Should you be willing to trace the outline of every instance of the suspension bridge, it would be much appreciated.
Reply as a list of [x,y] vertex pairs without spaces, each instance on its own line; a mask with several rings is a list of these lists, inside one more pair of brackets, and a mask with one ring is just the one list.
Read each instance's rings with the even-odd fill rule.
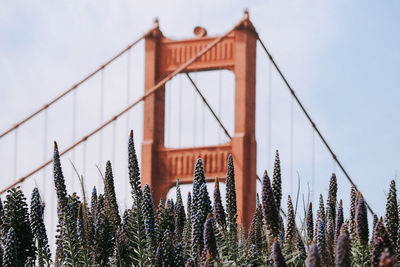
[[[76,168],[76,152],[79,147],[82,151],[82,163],[76,172],[86,176],[87,143],[96,136],[98,140],[97,154],[99,172],[105,160],[110,159],[115,165],[117,135],[117,122],[126,119],[126,128],[122,131],[126,137],[122,143],[126,143],[130,128],[143,128],[142,143],[139,138],[135,138],[137,148],[141,146],[142,184],[150,184],[155,199],[165,198],[177,178],[183,183],[191,183],[195,161],[199,156],[205,161],[206,181],[212,181],[218,176],[223,182],[226,174],[226,159],[230,153],[234,158],[239,216],[240,220],[245,226],[249,224],[254,210],[257,179],[257,165],[261,164],[257,152],[257,144],[261,142],[267,143],[268,165],[272,161],[271,120],[271,81],[262,87],[267,88],[268,105],[263,120],[267,125],[269,131],[256,141],[256,50],[266,55],[263,60],[269,64],[269,80],[273,69],[290,94],[290,129],[289,138],[290,170],[289,175],[292,182],[294,173],[293,160],[294,134],[293,117],[294,105],[298,106],[312,130],[311,164],[312,168],[311,178],[314,183],[315,155],[315,137],[318,137],[334,162],[351,185],[357,187],[342,163],[302,102],[269,51],[262,37],[257,32],[246,11],[243,18],[227,32],[217,37],[208,37],[206,28],[195,27],[195,38],[176,40],[165,37],[156,19],[152,28],[98,68],[34,112],[0,133],[0,141],[13,135],[13,150],[12,163],[2,168],[9,168],[14,177],[4,181],[0,194],[17,185],[21,185],[26,192],[33,189],[26,186],[32,179],[39,182],[38,174],[43,173],[42,183],[46,184],[44,201],[51,204],[46,210],[47,220],[50,225],[50,233],[54,233],[55,227],[54,218],[56,197],[52,190],[53,181],[46,173],[52,162],[47,145],[53,141],[48,138],[49,127],[48,118],[51,109],[63,102],[68,97],[72,97],[72,126],[58,131],[69,132],[73,143],[59,145],[61,157],[72,156],[71,170]],[[119,111],[106,118],[104,113],[105,91],[104,77],[113,64],[123,57],[127,58],[126,103]],[[77,121],[80,115],[77,110],[78,97],[77,92],[84,89],[84,85],[98,76],[100,80],[99,93],[99,122],[97,127],[77,138]],[[41,130],[44,145],[42,163],[31,169],[20,169],[22,153],[17,153],[25,126],[38,117],[43,117],[43,123],[34,126]],[[219,73],[216,91],[216,99],[207,98],[208,88],[202,88],[199,81],[200,73],[208,71],[227,72],[233,73],[234,95],[233,103],[222,103],[222,79]],[[132,101],[131,60],[131,51],[143,41],[145,50],[144,65],[145,72],[144,85],[144,94]],[[183,113],[189,113],[189,109],[193,114],[192,124],[193,143],[189,146],[182,145],[183,140],[189,139],[183,128],[187,127],[188,121],[182,121]],[[206,132],[205,117],[207,113],[217,127],[210,131],[213,136],[219,135],[214,145],[206,145]],[[143,125],[133,125],[129,113],[135,109],[142,109]],[[230,105],[230,116],[234,119],[228,125],[222,116],[221,105]],[[189,99],[184,99],[183,82],[184,78],[188,87],[193,89],[193,102]],[[74,182],[72,176],[76,175],[74,169],[70,179],[66,178],[72,191],[80,191],[80,185]],[[170,83],[178,78],[178,94],[172,91]],[[103,133],[111,126],[112,132],[110,140],[104,140]],[[112,144],[112,153],[104,153],[104,146],[107,142]],[[126,200],[128,180],[125,176],[123,184],[126,192],[122,198]],[[171,110],[176,110],[177,122],[174,126],[168,125],[175,119]],[[172,136],[177,136],[177,141],[173,146],[171,141]],[[367,204],[369,211],[373,214],[371,207]]]

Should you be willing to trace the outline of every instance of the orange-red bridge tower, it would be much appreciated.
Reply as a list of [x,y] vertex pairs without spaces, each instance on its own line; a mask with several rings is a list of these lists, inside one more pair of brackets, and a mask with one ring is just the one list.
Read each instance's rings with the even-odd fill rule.
[[[144,100],[144,138],[142,146],[142,182],[151,185],[155,202],[165,197],[171,187],[175,185],[177,178],[182,183],[192,183],[193,179],[194,164],[199,156],[203,159],[207,181],[212,181],[216,177],[226,177],[226,164],[229,153],[233,155],[234,162],[239,220],[247,229],[250,224],[255,207],[256,193],[256,164],[255,111],[256,97],[255,93],[256,75],[256,50],[257,34],[247,15],[235,30],[191,65],[185,69],[185,72],[191,72],[228,69],[235,74],[235,109],[234,134],[230,142],[214,146],[182,148],[169,148],[164,146],[165,114],[165,88],[162,88]],[[149,91],[155,84],[178,67],[193,57],[201,50],[217,38],[204,36],[183,40],[174,40],[164,37],[161,31],[157,28],[147,36],[145,42],[145,93]]]

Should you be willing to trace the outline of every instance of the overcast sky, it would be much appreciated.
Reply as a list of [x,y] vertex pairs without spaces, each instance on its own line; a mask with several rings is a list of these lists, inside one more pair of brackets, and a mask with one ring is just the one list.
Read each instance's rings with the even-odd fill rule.
[[[166,37],[177,38],[193,37],[193,28],[197,25],[205,26],[210,36],[224,33],[242,18],[244,7],[249,8],[251,20],[280,67],[341,161],[375,211],[380,215],[384,215],[385,197],[391,179],[396,178],[400,165],[400,106],[400,60],[400,3],[396,1],[253,1],[249,4],[243,1],[41,1],[40,5],[30,1],[2,1],[0,5],[0,78],[0,131],[4,131],[98,67],[149,29],[154,17],[159,17],[161,29]],[[100,92],[102,83],[105,97],[103,119],[107,119],[143,94],[143,42],[77,91],[50,109],[19,129],[16,144],[14,133],[0,140],[0,159],[2,163],[1,187],[5,186],[51,157],[53,140],[58,140],[61,151],[73,143],[73,99],[76,99],[76,141],[100,124]],[[300,177],[301,193],[307,197],[307,184],[312,185],[312,130],[297,105],[293,102],[293,163],[290,151],[291,99],[275,70],[270,73],[268,59],[258,46],[257,55],[257,115],[258,173],[261,177],[264,168],[271,171],[272,161],[268,159],[275,149],[279,149],[281,154],[284,194],[293,193],[297,190],[297,171]],[[122,209],[129,205],[126,168],[128,130],[133,128],[139,155],[142,140],[143,106],[139,106],[105,130],[102,135],[103,145],[101,155],[98,135],[65,156],[62,161],[69,189],[79,191],[77,179],[72,172],[69,160],[73,161],[79,172],[87,177],[87,188],[95,184],[102,193],[101,179],[96,166],[102,167],[107,159],[112,160]],[[167,85],[166,144],[171,147],[214,144],[227,141],[184,77],[177,77]],[[222,119],[233,134],[233,76],[229,71],[218,73],[212,72],[193,76]],[[319,139],[315,136],[315,174],[314,191],[326,195],[331,171],[337,171],[340,197],[348,208],[349,185],[322,145]],[[34,176],[23,186],[29,196],[33,185],[37,184],[48,203],[48,210],[54,210],[51,168]],[[271,104],[271,145],[268,145],[268,104]],[[177,132],[179,120],[181,110],[181,133]],[[17,156],[16,175],[14,161]],[[48,126],[45,134],[45,117]],[[14,155],[15,143],[18,149]],[[269,102],[269,89],[272,97]]]

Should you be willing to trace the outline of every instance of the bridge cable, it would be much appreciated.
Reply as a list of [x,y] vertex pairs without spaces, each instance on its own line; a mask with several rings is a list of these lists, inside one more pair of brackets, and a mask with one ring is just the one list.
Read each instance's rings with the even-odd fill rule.
[[179,75],[179,89],[178,102],[179,100],[178,107],[178,142],[178,146],[181,147],[181,145],[182,139],[181,141],[182,135],[182,107],[183,103],[182,102],[183,86],[182,81],[183,83],[182,75]]
[[294,156],[294,104],[293,97],[291,97],[290,100],[290,143],[289,142],[290,146],[290,190],[291,194],[293,194],[292,189],[293,191],[293,176]]
[[[73,98],[72,123],[72,143],[75,143],[76,141],[76,125],[77,107],[77,92],[75,89],[73,93]],[[71,173],[71,186],[73,190],[74,188],[74,181],[75,181],[72,177],[74,177],[74,171],[72,167]],[[75,152],[73,149],[72,154],[72,162],[76,163],[75,162]],[[47,109],[45,112],[47,113]]]
[[[100,126],[103,122],[104,112],[104,73],[105,72],[104,67],[102,71],[101,70],[100,85],[100,116],[99,120]],[[102,163],[103,149],[103,133],[104,132],[100,131],[99,136],[99,169],[101,170]]]
[[115,171],[116,167],[115,169],[116,159],[116,121],[113,121],[112,126],[113,126],[112,133],[112,138],[113,142],[112,140],[113,145],[112,150],[112,164],[114,168]]
[[[46,147],[47,141],[48,123],[48,114],[47,110],[45,110],[43,115],[44,120],[44,124],[43,129],[44,130],[43,137],[43,160],[44,162],[47,158],[47,145]],[[44,169],[43,174],[43,179],[45,182],[46,178],[46,172]]]
[[201,126],[202,130],[202,145],[205,146],[205,111],[206,107],[204,103],[203,102],[201,114],[202,118],[202,128]]
[[[218,73],[219,75],[218,80],[219,78],[218,87],[218,117],[221,117],[221,109],[222,103],[221,99],[222,89],[222,72],[221,69]],[[221,141],[221,128],[218,128],[218,143],[222,142]]]
[[14,162],[13,167],[14,165],[14,171],[13,176],[14,174],[14,180],[18,179],[17,178],[17,161],[18,155],[17,151],[18,147],[18,129],[15,130],[14,139]]
[[[131,50],[129,50],[126,57],[127,57],[127,71],[126,76],[127,74],[126,89],[126,106],[128,106],[130,102],[131,78]],[[129,188],[128,166],[128,160],[125,160],[126,164],[124,170],[125,168],[125,176],[124,183],[125,189]],[[128,133],[130,129],[130,112],[127,112],[126,117],[126,133]],[[124,202],[127,203],[128,194],[126,189],[125,191],[124,196]]]
[[268,88],[267,86],[268,94],[268,100],[267,98],[268,104],[267,103],[268,109],[268,118],[268,128],[267,132],[268,140],[268,154],[267,152],[268,158],[268,162],[267,167],[272,167],[271,161],[272,145],[272,140],[271,142],[272,136],[272,64],[269,60],[268,79]]
[[[226,136],[231,140],[232,138],[231,136],[223,124],[220,119],[210,105],[204,96],[201,92],[196,84],[188,73],[185,73],[189,80],[193,86],[195,90],[200,96],[202,100],[212,114],[214,118],[215,118],[219,125],[223,130]],[[285,218],[286,218],[286,214],[284,210],[281,207],[280,211]],[[258,175],[256,177],[258,181],[262,183],[262,181]]]
[[87,140],[84,140],[83,144],[82,159],[82,165],[83,173],[83,177],[87,178],[86,175],[86,162],[87,146]]
[[167,123],[167,145],[170,146],[171,146],[171,128],[172,114],[171,110],[172,102],[172,97],[171,82],[165,84],[167,99],[166,103]]
[[[212,41],[205,47],[198,52],[195,56],[184,63],[178,67],[173,71],[148,90],[144,95],[135,101],[118,113],[113,117],[92,131],[87,135],[82,138],[77,142],[66,149],[59,154],[62,156],[82,143],[95,134],[100,131],[112,122],[146,99],[148,97],[157,91],[177,74],[182,72],[189,66],[196,61],[202,56],[224,39],[237,28],[242,24],[244,20],[242,20],[237,24],[230,30]],[[53,161],[49,160],[44,163],[9,186],[0,191],[0,195],[7,191],[9,189],[24,181],[28,178],[48,165]]]
[[[277,71],[286,85],[293,97],[296,101],[307,118],[318,135],[330,153],[332,157],[344,174],[345,176],[351,184],[355,187],[357,191],[359,191],[357,187],[335,154],[332,149],[328,144],[326,140],[319,130],[315,123],[311,118],[309,114],[306,110],[294,91],[283,74],[280,69],[277,65],[272,56],[262,41],[259,36],[258,39],[262,47]],[[371,214],[373,215],[375,214],[370,206],[364,198],[367,207]]]
[[[197,130],[197,103],[196,92],[194,92],[193,95],[193,102],[194,100],[193,107],[194,113],[193,118],[194,116],[193,125],[193,146],[197,145],[196,144]],[[197,71],[194,76],[197,83]]]
[[312,151],[311,160],[312,164],[311,177],[311,196],[312,202],[314,202],[315,192],[314,194],[315,186],[315,150],[315,131],[316,130],[312,129]]
[[232,138],[231,136],[223,124],[220,119],[210,105],[203,95],[198,87],[189,74],[189,73],[186,72],[185,74],[193,86],[196,92],[198,93],[202,100],[204,104],[204,106],[206,106],[212,114],[214,118],[215,118],[219,125],[223,130],[226,136],[230,139]]
[[156,28],[154,27],[133,42],[123,50],[110,59],[101,66],[68,89],[63,92],[42,107],[26,117],[22,120],[17,123],[12,127],[5,131],[0,134],[0,139],[8,134],[13,131],[14,131],[20,126],[39,114],[43,111],[47,109],[52,105],[77,88],[95,75],[104,68],[110,64],[126,52],[128,51],[139,42],[151,33]]
[[[209,110],[212,114],[215,119],[219,125],[223,130],[225,134],[231,141],[232,137],[229,133],[226,128],[223,124],[219,117],[217,116],[215,112],[210,105],[196,84],[188,73],[185,73],[194,88],[201,98],[204,104]],[[257,178],[261,183],[262,181],[258,176],[257,174]]]

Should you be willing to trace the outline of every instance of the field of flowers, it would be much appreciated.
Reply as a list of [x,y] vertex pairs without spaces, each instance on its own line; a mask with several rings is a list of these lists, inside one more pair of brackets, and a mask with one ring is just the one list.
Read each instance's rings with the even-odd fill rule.
[[19,187],[9,190],[4,201],[0,201],[0,266],[8,267],[23,266],[179,266],[299,266],[317,267],[322,266],[395,266],[400,258],[400,243],[399,216],[395,181],[391,182],[384,217],[373,216],[373,229],[369,231],[367,209],[362,194],[353,187],[350,193],[350,217],[345,219],[343,213],[343,201],[336,198],[338,189],[335,173],[331,177],[326,203],[322,194],[314,214],[313,203],[308,203],[304,214],[297,213],[289,195],[286,208],[281,207],[282,193],[279,154],[276,155],[272,179],[264,172],[261,198],[257,196],[257,203],[250,229],[246,232],[237,222],[237,211],[234,168],[232,156],[227,159],[226,194],[224,207],[217,179],[212,197],[207,190],[202,160],[198,159],[195,166],[192,192],[188,196],[188,201],[184,206],[178,180],[176,186],[176,200],[159,201],[158,207],[154,206],[150,186],[141,184],[139,168],[132,132],[128,142],[129,162],[129,176],[133,205],[121,214],[117,203],[111,162],[107,162],[104,177],[104,193],[99,193],[93,188],[89,204],[82,182],[82,195],[67,192],[57,146],[55,142],[53,163],[55,188],[57,195],[57,210],[58,220],[55,255],[51,255],[43,217],[44,207],[37,187],[33,190],[29,208],[25,197]]

